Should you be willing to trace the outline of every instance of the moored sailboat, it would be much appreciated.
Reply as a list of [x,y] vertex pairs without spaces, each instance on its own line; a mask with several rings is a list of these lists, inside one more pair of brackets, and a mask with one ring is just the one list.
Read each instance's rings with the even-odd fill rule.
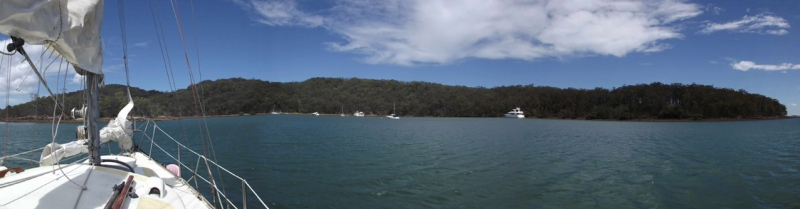
[[395,109],[396,110],[395,104],[393,104],[393,113],[391,115],[387,116],[386,117],[390,119],[400,119],[400,117],[396,115]]

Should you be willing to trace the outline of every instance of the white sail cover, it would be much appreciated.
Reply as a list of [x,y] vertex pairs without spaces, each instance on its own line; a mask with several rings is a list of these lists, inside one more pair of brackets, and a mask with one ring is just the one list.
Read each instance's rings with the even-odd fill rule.
[[133,100],[129,100],[129,103],[118,113],[118,117],[110,121],[108,125],[100,130],[100,140],[104,143],[110,141],[114,141],[118,142],[120,148],[124,150],[130,150],[133,144],[132,140],[133,132],[132,125],[131,121],[127,120],[128,113],[133,109],[134,105]]
[[48,166],[56,164],[63,158],[73,156],[82,153],[88,153],[87,140],[77,140],[65,144],[61,144],[53,143],[45,146],[40,157],[40,166]]
[[[54,50],[61,58],[79,68],[97,74],[102,74],[101,67],[103,63],[100,29],[102,24],[104,0],[0,0],[0,33],[24,39],[26,44],[43,45],[54,43]],[[5,46],[2,47],[5,52]]]

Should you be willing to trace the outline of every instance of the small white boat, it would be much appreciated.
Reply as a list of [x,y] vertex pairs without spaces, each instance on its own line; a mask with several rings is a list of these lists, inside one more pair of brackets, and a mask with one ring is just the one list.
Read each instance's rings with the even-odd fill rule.
[[342,111],[340,116],[343,117],[345,117],[345,115],[343,111],[343,105],[342,107]]
[[275,106],[274,104],[272,110],[271,114],[276,115],[281,113],[275,111]]
[[523,113],[524,112],[518,107],[509,112],[505,114],[505,117],[508,118],[525,118],[524,114]]
[[386,117],[390,119],[400,119],[400,117],[395,114],[395,110],[396,108],[394,103],[393,105],[393,113],[391,115],[387,116]]
[[317,112],[313,112],[315,113],[312,113],[312,115],[317,116],[321,115]]
[[354,114],[355,117],[364,117],[364,113],[359,111],[356,111]]

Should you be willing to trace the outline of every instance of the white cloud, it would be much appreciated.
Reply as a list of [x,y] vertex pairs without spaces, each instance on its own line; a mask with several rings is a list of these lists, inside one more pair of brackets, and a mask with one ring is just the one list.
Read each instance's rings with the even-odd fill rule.
[[682,34],[672,23],[702,14],[702,6],[677,0],[620,1],[606,0],[573,0],[507,1],[481,0],[455,2],[444,0],[389,0],[383,1],[345,0],[337,1],[335,6],[324,10],[313,12],[302,11],[297,3],[291,0],[233,0],[240,6],[255,13],[257,17],[255,21],[272,26],[322,27],[342,37],[345,41],[326,43],[330,50],[363,54],[367,63],[406,65],[429,64],[446,64],[469,58],[534,60],[538,58],[595,55],[607,55],[621,57],[634,52],[658,52],[672,47],[662,41],[681,38]]
[[714,60],[708,62],[711,64],[718,64],[718,62],[716,61],[712,61]]
[[316,27],[323,24],[323,18],[319,16],[307,14],[298,10],[297,7],[296,2],[292,0],[265,1],[253,0],[249,2],[255,12],[261,15],[261,17],[257,19],[258,22],[272,26],[277,26],[296,25],[308,27]]
[[790,103],[791,106],[797,106],[797,104],[795,103]]
[[751,61],[740,61],[736,63],[731,63],[731,65],[734,69],[743,71],[747,71],[751,69],[757,70],[772,71],[796,70],[800,69],[800,64],[785,63],[778,65],[760,65],[755,63]]
[[73,77],[71,81],[74,84],[80,84],[78,85],[82,84],[83,79],[84,81],[84,76],[83,76],[79,74],[75,73],[74,75],[73,73]]
[[135,43],[134,46],[139,47],[147,47],[150,41],[145,41],[147,42],[143,42]]
[[703,29],[698,33],[709,34],[714,32],[726,30],[729,31],[745,33],[757,33],[777,35],[783,35],[788,34],[787,28],[790,28],[789,22],[779,16],[760,14],[755,16],[745,16],[740,20],[724,23],[709,23],[705,24]]
[[714,13],[714,14],[718,15],[725,10],[725,9],[718,7],[717,7],[712,4],[708,4],[704,9],[705,11]]
[[764,33],[775,35],[783,35],[788,34],[788,31],[784,29],[781,29],[777,30],[768,30]]
[[[10,105],[15,105],[24,102],[30,101],[30,94],[37,93],[39,82],[39,78],[31,70],[31,68],[22,55],[18,53],[12,56],[1,55],[0,78],[0,101],[4,100],[6,93],[10,93],[9,98]],[[25,44],[24,48],[36,65],[47,81],[48,85],[53,92],[60,91],[65,87],[65,77],[64,73],[68,64],[62,61],[55,55],[50,55],[43,46]],[[43,96],[49,96],[43,85],[38,93]],[[4,46],[8,43],[10,43],[10,39],[0,40],[0,45]],[[70,66],[68,74],[76,74]],[[72,85],[67,85],[66,88],[79,88]],[[10,69],[8,64],[9,60],[11,62]],[[10,82],[6,82],[9,77]],[[5,46],[2,50],[5,52]],[[60,77],[56,77],[60,74]]]

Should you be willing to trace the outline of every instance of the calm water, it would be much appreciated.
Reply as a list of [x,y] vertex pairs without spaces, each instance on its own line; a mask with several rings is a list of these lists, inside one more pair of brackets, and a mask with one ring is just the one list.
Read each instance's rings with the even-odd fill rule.
[[[260,116],[217,118],[208,119],[219,163],[248,180],[272,208],[599,208],[799,208],[800,202],[800,119],[761,121],[719,122],[624,122],[483,118],[406,118],[399,120],[345,117],[265,115]],[[38,136],[35,147],[42,147],[50,135],[50,124],[10,124],[10,154],[30,146],[34,126]],[[182,141],[184,137],[178,120],[158,123]],[[237,181],[225,181],[228,192],[236,202],[240,199],[241,184]],[[74,124],[61,124],[59,142],[72,141]],[[197,136],[197,120],[187,119],[182,122],[190,139]],[[154,151],[153,156],[168,164],[171,159]]]

